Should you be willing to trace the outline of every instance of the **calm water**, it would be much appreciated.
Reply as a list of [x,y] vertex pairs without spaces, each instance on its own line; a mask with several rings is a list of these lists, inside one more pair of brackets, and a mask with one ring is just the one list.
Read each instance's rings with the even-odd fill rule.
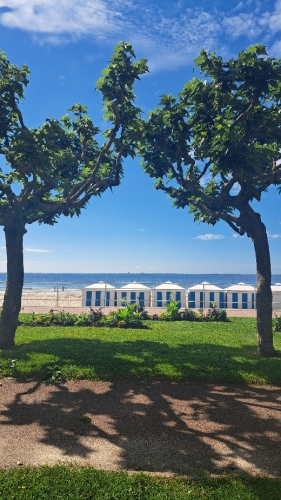
[[[252,274],[172,274],[159,273],[155,274],[151,273],[147,274],[143,273],[87,273],[25,273],[24,288],[51,288],[57,285],[72,289],[81,288],[87,286],[92,283],[102,281],[110,283],[117,287],[119,287],[134,281],[139,282],[151,287],[155,286],[168,281],[178,284],[186,288],[206,281],[212,284],[225,287],[241,282],[252,285],[256,285],[256,275]],[[0,273],[0,288],[5,287],[6,277],[6,273]],[[272,275],[272,284],[281,282],[281,275]]]

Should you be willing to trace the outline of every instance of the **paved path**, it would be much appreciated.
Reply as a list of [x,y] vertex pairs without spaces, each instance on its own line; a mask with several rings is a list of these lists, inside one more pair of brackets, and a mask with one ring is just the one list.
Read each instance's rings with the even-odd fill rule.
[[74,381],[56,385],[48,385],[35,382],[21,383],[14,380],[2,379],[0,389],[0,468],[24,465],[52,464],[60,462],[74,462],[107,470],[155,471],[167,474],[176,473],[195,473],[202,470],[217,474],[245,472],[254,475],[281,476],[281,388],[267,387],[248,387],[220,386],[191,383],[148,382],[136,380],[105,382]]

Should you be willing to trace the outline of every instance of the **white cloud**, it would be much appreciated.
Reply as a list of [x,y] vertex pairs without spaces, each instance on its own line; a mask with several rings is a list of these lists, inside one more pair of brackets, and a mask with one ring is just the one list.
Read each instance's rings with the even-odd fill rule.
[[281,238],[281,234],[272,234],[272,235],[268,233],[267,234],[269,238],[271,238],[276,239]]
[[175,68],[192,62],[202,47],[225,54],[230,48],[230,36],[234,38],[245,36],[254,38],[260,35],[269,35],[281,29],[281,0],[277,0],[273,12],[261,11],[266,5],[259,2],[239,2],[231,14],[218,13],[211,4],[206,12],[200,7],[186,8],[184,2],[166,4],[161,8],[152,0],[139,0],[135,3],[131,0],[62,0],[0,0],[0,7],[8,9],[0,14],[0,24],[9,28],[15,28],[31,32],[38,43],[47,43],[56,44],[75,40],[84,37],[92,38],[111,45],[122,39],[130,40],[137,52],[149,58],[149,69]]
[[139,231],[144,231],[144,229],[143,228],[139,228]]
[[223,23],[228,33],[232,35],[233,38],[237,38],[243,35],[247,36],[249,38],[258,36],[262,31],[262,26],[260,25],[258,17],[253,13],[241,13],[238,15],[224,18]]
[[267,14],[267,18],[269,26],[273,33],[277,32],[281,30],[281,0],[277,0],[275,3],[275,8],[273,14]]
[[41,253],[48,253],[51,251],[49,250],[42,249],[28,248],[24,248],[25,253],[26,252]]
[[104,30],[114,32],[119,30],[121,12],[113,9],[120,5],[119,1],[113,0],[110,3],[111,7],[108,7],[103,0],[78,0],[74,2],[71,0],[41,0],[0,0],[0,7],[8,7],[10,10],[1,14],[0,21],[3,25],[12,28],[17,28],[38,33],[59,34],[67,33],[75,37],[90,33],[93,29],[96,35],[100,32],[106,34]]
[[207,234],[197,236],[192,239],[194,239],[205,240],[203,241],[210,240],[217,240],[222,239],[226,236],[215,234],[205,233]]

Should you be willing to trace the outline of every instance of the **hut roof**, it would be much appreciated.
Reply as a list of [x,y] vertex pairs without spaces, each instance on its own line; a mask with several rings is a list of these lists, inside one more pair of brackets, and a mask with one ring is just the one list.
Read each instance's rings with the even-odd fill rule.
[[255,287],[251,285],[241,282],[239,283],[231,286],[225,289],[227,291],[238,291],[236,292],[242,291],[240,292],[246,291],[244,292],[251,291],[255,291]]
[[215,285],[211,284],[207,282],[203,282],[200,284],[194,285],[194,286],[189,288],[189,290],[196,291],[196,290],[203,291],[201,290],[212,291],[218,290],[219,291],[223,290],[219,287]]
[[94,283],[91,285],[86,286],[85,289],[95,289],[100,290],[107,289],[115,289],[117,288],[109,284],[102,281],[101,281],[97,283]]
[[169,281],[166,282],[155,287],[155,289],[160,290],[158,289],[167,290],[184,290],[186,289],[176,284]]
[[130,290],[150,290],[150,288],[146,286],[141,283],[135,282],[131,282],[133,283],[130,283],[121,287],[121,289]]

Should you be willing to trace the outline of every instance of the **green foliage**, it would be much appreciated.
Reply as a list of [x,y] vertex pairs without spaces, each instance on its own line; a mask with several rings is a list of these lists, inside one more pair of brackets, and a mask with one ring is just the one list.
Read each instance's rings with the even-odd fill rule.
[[[238,218],[235,212],[254,199],[259,201],[262,193],[272,184],[279,185],[281,180],[281,170],[277,163],[281,156],[280,106],[281,102],[281,61],[268,56],[264,47],[259,44],[240,53],[237,58],[224,61],[213,53],[209,54],[203,49],[195,62],[203,74],[202,80],[194,78],[185,84],[177,99],[170,95],[162,96],[158,106],[150,114],[149,120],[143,123],[143,135],[139,143],[139,151],[145,171],[152,177],[156,178],[156,188],[163,190],[173,199],[176,207],[188,206],[196,221],[214,224],[220,220],[225,220],[237,231],[245,232],[242,217]],[[239,194],[231,192],[234,184],[239,186]]]
[[274,331],[277,332],[281,332],[281,316],[277,316],[275,313],[274,327]]
[[136,304],[128,304],[124,309],[120,308],[116,311],[111,311],[108,315],[103,317],[101,324],[107,327],[130,328],[147,328],[143,323],[144,318],[143,314],[138,312]]
[[82,326],[98,326],[103,316],[101,308],[96,310],[90,308],[89,313],[72,314],[67,312],[63,311],[56,313],[52,310],[46,314],[31,313],[33,314],[21,314],[20,317],[19,324],[24,324],[32,326],[75,326],[73,325]]
[[175,301],[171,296],[171,300],[165,305],[166,311],[160,314],[157,319],[167,321],[191,321],[212,322],[210,321],[224,322],[228,321],[227,313],[226,310],[220,309],[217,308],[214,302],[212,308],[208,310],[206,314],[204,314],[204,311],[199,309],[199,313],[197,313],[191,309],[179,310],[179,301]]
[[202,474],[195,478],[179,476],[171,477],[162,477],[154,475],[140,473],[134,474],[128,474],[124,472],[107,472],[94,469],[90,467],[82,467],[71,465],[56,465],[52,467],[43,466],[34,468],[28,467],[23,467],[15,469],[0,470],[0,482],[1,500],[32,500],[36,498],[42,500],[56,499],[75,500],[79,498],[87,500],[144,500],[198,500],[203,498],[207,500],[224,500],[229,499],[238,500],[278,500],[280,496],[281,480],[264,477],[241,475],[243,476],[226,475],[222,477],[212,477]]
[[119,42],[108,66],[97,84],[97,88],[102,94],[105,111],[105,118],[109,126],[104,135],[107,139],[103,143],[99,137],[99,131],[87,114],[87,107],[81,104],[74,104],[60,120],[49,118],[38,128],[26,128],[18,103],[24,98],[24,91],[28,84],[29,71],[25,65],[19,68],[8,61],[4,53],[0,53],[0,82],[1,90],[0,123],[0,152],[5,158],[11,170],[6,173],[0,172],[0,224],[4,225],[8,223],[6,213],[12,210],[14,215],[25,224],[35,222],[53,224],[59,215],[79,215],[81,208],[85,207],[91,196],[100,194],[108,188],[119,184],[122,173],[122,158],[129,155],[134,156],[135,127],[141,111],[134,104],[133,85],[147,69],[145,61],[132,62],[135,57],[130,44]]
[[175,295],[171,294],[170,299],[165,305],[166,311],[162,313],[159,315],[159,319],[162,319],[168,321],[176,321],[182,319],[181,314],[179,311],[179,306],[180,302],[175,300],[174,296]]
[[62,372],[60,368],[57,364],[53,364],[46,367],[44,374],[43,372],[43,377],[42,377],[44,382],[49,383],[60,382],[64,381],[64,378]]

